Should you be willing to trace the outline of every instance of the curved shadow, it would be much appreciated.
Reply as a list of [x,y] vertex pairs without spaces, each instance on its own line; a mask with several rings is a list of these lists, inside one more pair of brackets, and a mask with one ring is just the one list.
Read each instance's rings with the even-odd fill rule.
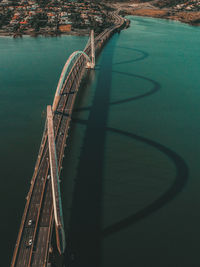
[[116,65],[125,64],[136,62],[143,60],[149,56],[150,55],[146,52],[142,50],[138,49],[131,48],[119,46],[115,47],[118,48],[125,49],[138,52],[142,54],[142,55],[137,58],[124,61],[117,62],[112,64],[112,65]]
[[[109,106],[112,105],[128,102],[148,96],[158,91],[161,87],[159,83],[146,77],[125,72],[115,71],[115,73],[143,79],[153,84],[151,89],[147,92],[140,95],[117,101],[110,102],[110,97],[111,81],[110,77],[113,65],[128,63],[127,61],[112,63],[113,49],[110,57],[105,57],[106,65],[105,63],[106,71],[102,72],[98,80],[92,107],[84,107],[75,111],[91,110],[88,120],[76,119],[72,120],[76,122],[87,125],[83,145],[81,151],[79,163],[77,170],[75,188],[73,195],[69,240],[72,240],[72,249],[76,252],[74,266],[78,267],[85,266],[100,266],[102,247],[102,236],[106,237],[118,232],[145,218],[155,212],[174,199],[179,192],[183,189],[188,179],[188,167],[182,158],[172,150],[152,140],[139,136],[135,134],[112,128],[107,126],[107,122]],[[155,200],[139,211],[109,226],[102,230],[101,222],[102,214],[102,196],[103,190],[102,185],[104,157],[104,149],[106,138],[106,130],[142,142],[155,148],[165,154],[174,164],[176,168],[176,176],[170,187],[160,196]],[[143,59],[149,55],[142,54],[142,56],[130,61],[129,62],[134,62]]]
[[[149,53],[146,52],[142,50],[138,49],[129,48],[127,47],[118,46],[115,48],[118,48],[130,50],[138,52],[142,54],[142,55],[137,58],[131,59],[130,60],[115,62],[111,64],[113,65],[117,65],[130,63],[137,62],[143,60],[148,57],[149,57]],[[101,65],[95,65],[95,70],[99,70],[101,69]]]
[[[188,181],[189,171],[188,167],[183,158],[175,152],[169,148],[165,147],[165,146],[154,141],[138,135],[120,130],[114,128],[106,127],[105,130],[122,135],[139,141],[148,145],[152,146],[167,156],[174,164],[176,168],[176,176],[174,182],[164,194],[147,206],[141,210],[129,216],[124,219],[109,226],[105,228],[102,232],[103,236],[106,237],[122,230],[145,218],[160,209],[165,205],[173,200],[183,189]],[[82,124],[87,124],[87,120],[79,119],[73,119],[73,121]]]
[[76,181],[74,184],[71,206],[71,214],[69,224],[69,239],[71,242],[72,249],[75,253],[74,266],[79,267],[100,267],[102,258],[102,235],[101,237],[102,228],[101,224],[102,218],[102,207],[103,185],[103,176],[104,154],[106,139],[106,127],[108,119],[110,99],[112,66],[114,50],[116,40],[115,38],[112,48],[106,48],[107,52],[101,56],[105,66],[100,70],[96,84],[94,95],[92,101],[92,106],[88,117],[87,126],[84,132],[84,136],[81,149],[80,148],[79,161],[76,170]]
[[[128,102],[129,102],[143,98],[151,95],[155,93],[159,90],[161,89],[161,84],[156,81],[141,75],[139,75],[123,72],[117,71],[113,71],[111,72],[116,73],[133,77],[139,78],[147,81],[152,83],[154,85],[152,89],[147,92],[140,95],[128,98],[127,98],[117,101],[110,102],[109,106],[110,105],[122,104]],[[86,107],[74,109],[74,112],[78,112],[90,110],[91,106],[87,107]]]
[[139,136],[135,134],[116,129],[107,127],[107,130],[137,140],[146,144],[154,147],[158,150],[166,155],[174,164],[176,168],[176,177],[174,183],[170,187],[164,194],[149,205],[144,208],[136,213],[131,215],[124,219],[107,227],[103,231],[103,236],[106,237],[122,230],[141,220],[155,212],[174,199],[183,189],[186,184],[188,179],[189,171],[184,159],[175,152],[168,148],[152,140]]
[[128,73],[116,71],[112,71],[115,73],[116,73],[129,76],[133,76],[137,78],[139,78],[150,82],[155,86],[152,89],[147,92],[140,95],[125,99],[124,99],[117,101],[111,102],[110,105],[113,105],[120,104],[136,100],[149,96],[155,93],[159,90],[160,90],[161,86],[161,84],[156,81],[141,75],[139,75]]

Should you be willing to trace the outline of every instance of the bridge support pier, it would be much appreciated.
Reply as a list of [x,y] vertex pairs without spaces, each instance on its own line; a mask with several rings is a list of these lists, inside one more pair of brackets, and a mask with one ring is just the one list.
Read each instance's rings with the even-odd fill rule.
[[95,67],[95,54],[94,39],[94,30],[91,30],[90,38],[91,44],[91,62],[88,62],[87,64],[87,68],[94,69]]
[[65,237],[64,226],[62,208],[61,196],[60,191],[59,178],[57,164],[57,160],[56,149],[54,133],[53,120],[53,116],[51,106],[49,106],[51,105],[47,106],[47,122],[48,138],[49,156],[50,162],[51,180],[52,190],[53,204],[54,214],[56,233],[56,237],[57,247],[60,254],[63,254],[65,250]]

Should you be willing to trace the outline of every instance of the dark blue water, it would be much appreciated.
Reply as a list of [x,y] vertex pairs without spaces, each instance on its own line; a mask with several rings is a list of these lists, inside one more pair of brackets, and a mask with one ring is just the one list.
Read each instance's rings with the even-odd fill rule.
[[[131,27],[112,38],[101,53],[95,71],[91,73],[87,86],[83,86],[76,103],[62,174],[63,206],[68,243],[74,256],[73,266],[131,266],[144,267],[148,266],[165,267],[200,266],[199,254],[200,220],[198,213],[200,199],[199,194],[199,166],[198,162],[200,149],[199,138],[200,128],[199,119],[200,115],[199,106],[199,65],[200,29],[180,23],[148,18],[131,17]],[[1,212],[1,254],[2,266],[9,266],[25,201],[38,150],[44,122],[43,112],[52,101],[60,71],[68,55],[73,51],[83,48],[87,38],[75,37],[13,40],[6,38],[0,39],[1,127]]]
[[71,137],[68,141],[69,145],[63,173],[64,178],[63,187],[64,207],[66,222],[69,228],[69,238],[68,242],[74,255],[74,266],[137,266],[141,267],[152,266],[180,267],[185,266],[199,266],[200,262],[198,254],[198,241],[200,236],[198,211],[199,201],[199,180],[198,155],[200,147],[199,142],[199,101],[200,95],[199,84],[200,80],[198,72],[200,61],[198,57],[200,41],[200,29],[183,24],[162,20],[135,17],[131,19],[131,27],[112,38],[103,51],[97,64],[95,72],[91,76],[91,85],[83,89],[74,117]]
[[22,39],[0,38],[0,140],[0,160],[1,172],[0,195],[1,223],[0,234],[1,238],[0,247],[0,256],[1,254],[0,266],[9,266],[11,261],[13,251],[17,237],[19,227],[25,204],[25,198],[30,186],[30,182],[33,172],[41,140],[45,117],[46,105],[52,103],[60,73],[66,60],[71,53],[75,50],[83,49],[87,41],[87,37],[64,36],[60,38],[29,38],[27,37]]

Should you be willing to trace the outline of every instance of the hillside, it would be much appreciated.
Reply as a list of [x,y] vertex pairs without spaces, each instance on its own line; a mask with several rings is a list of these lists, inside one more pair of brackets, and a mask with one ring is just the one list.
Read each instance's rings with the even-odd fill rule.
[[180,8],[185,8],[189,10],[192,9],[200,10],[200,0],[188,0],[190,1],[186,0],[158,0],[160,1],[155,1],[155,3],[154,5],[162,8],[165,7],[171,7],[178,8],[182,9]]
[[126,14],[141,16],[145,16],[175,20],[178,20],[182,22],[187,23],[194,25],[200,25],[200,0],[155,0],[151,1],[141,0],[132,0],[128,1],[113,1],[111,5],[116,8],[121,10]]

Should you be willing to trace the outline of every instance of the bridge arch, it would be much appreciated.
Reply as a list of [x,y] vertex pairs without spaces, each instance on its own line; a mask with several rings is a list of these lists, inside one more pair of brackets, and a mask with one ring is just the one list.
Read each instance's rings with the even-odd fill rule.
[[76,51],[72,53],[66,62],[61,73],[57,87],[53,103],[52,110],[55,111],[59,101],[61,95],[61,91],[63,87],[64,83],[68,76],[72,68],[73,68],[77,61],[80,56],[82,55],[86,58],[87,62],[90,62],[91,64],[91,60],[87,54],[83,51]]

